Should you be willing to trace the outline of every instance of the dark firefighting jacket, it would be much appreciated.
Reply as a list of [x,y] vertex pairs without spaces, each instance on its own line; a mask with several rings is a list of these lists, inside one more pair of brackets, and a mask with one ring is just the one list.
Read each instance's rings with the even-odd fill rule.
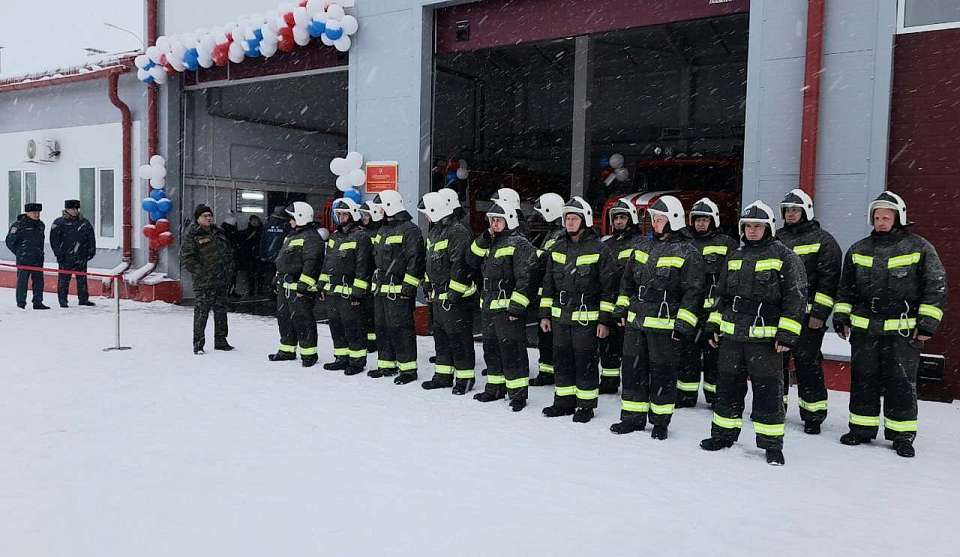
[[392,299],[397,297],[414,298],[423,278],[425,267],[425,243],[419,227],[412,222],[412,217],[405,211],[388,218],[377,234],[381,237],[374,249],[376,269],[374,280],[377,294]]
[[532,278],[536,262],[536,250],[533,246],[519,230],[507,230],[492,237],[487,231],[472,242],[466,261],[469,266],[480,271],[482,277],[481,292],[481,307],[483,312],[507,312],[518,317],[526,314],[532,295]]
[[807,306],[809,315],[824,321],[828,318],[834,307],[837,288],[840,278],[843,253],[833,236],[821,228],[818,221],[814,220],[791,225],[786,225],[777,232],[777,239],[796,253],[804,264],[808,286],[808,297]]
[[441,302],[456,302],[472,299],[477,290],[473,280],[473,272],[466,260],[470,251],[472,236],[470,232],[455,216],[451,215],[441,220],[432,227],[428,235],[426,246],[426,282],[423,289],[432,298]]
[[704,322],[715,304],[716,298],[716,289],[719,283],[720,274],[725,268],[727,256],[739,247],[739,242],[735,239],[715,228],[703,233],[698,233],[691,227],[687,227],[682,233],[685,239],[692,244],[703,259],[705,274],[703,312],[699,314]]
[[580,240],[575,242],[566,233],[551,247],[543,280],[543,293],[540,303],[541,317],[562,324],[577,324],[584,326],[597,322],[610,326],[614,321],[615,303],[618,291],[616,254],[612,254],[591,227],[581,232]]
[[318,289],[318,282],[324,259],[324,243],[318,231],[318,224],[310,223],[305,226],[293,229],[285,238],[275,261],[280,286],[289,291],[295,291],[299,293],[316,293]]
[[325,292],[358,299],[366,297],[371,294],[371,279],[374,267],[373,256],[373,247],[369,232],[358,224],[352,222],[345,226],[339,227],[327,241],[322,274],[319,278]]

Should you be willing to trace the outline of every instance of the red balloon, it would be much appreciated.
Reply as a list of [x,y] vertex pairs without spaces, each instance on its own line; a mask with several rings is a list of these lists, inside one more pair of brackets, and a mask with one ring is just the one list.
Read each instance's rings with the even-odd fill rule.
[[296,21],[292,12],[288,12],[283,15],[283,18],[289,29],[296,25]]
[[298,7],[306,7],[308,3],[308,0],[301,0],[298,5],[300,6]]
[[143,227],[143,233],[145,237],[152,240],[157,239],[158,233],[156,226],[150,224]]
[[277,48],[283,52],[288,53],[293,52],[296,46],[293,36],[293,32],[291,28],[286,27],[279,29],[280,37]]
[[213,51],[212,56],[214,63],[218,66],[225,66],[229,60],[228,56],[229,52],[229,43],[216,45]]
[[159,235],[157,241],[161,247],[166,247],[171,245],[174,240],[174,236],[171,232],[167,231]]
[[158,234],[161,235],[166,232],[170,231],[170,221],[167,219],[160,219],[154,224]]

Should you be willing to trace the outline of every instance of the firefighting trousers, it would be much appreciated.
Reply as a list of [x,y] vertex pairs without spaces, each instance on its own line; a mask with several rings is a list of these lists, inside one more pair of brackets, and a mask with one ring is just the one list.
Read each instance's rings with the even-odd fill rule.
[[809,423],[821,423],[825,420],[827,413],[827,391],[824,380],[821,348],[825,332],[826,326],[816,329],[811,329],[804,325],[797,347],[792,351],[784,353],[784,403],[788,401],[789,387],[789,371],[788,366],[791,359],[794,363],[796,379],[798,387],[800,414],[803,421]]
[[376,346],[377,339],[375,319],[375,312],[374,307],[375,303],[374,298],[370,297],[362,298],[360,308],[362,316],[364,330],[368,344],[368,350],[373,350]]
[[375,314],[378,354],[378,368],[389,373],[399,372],[413,374],[417,374],[417,350],[414,320],[415,299],[409,298],[403,298],[398,296],[394,299],[378,295],[375,299]]
[[677,393],[676,384],[680,366],[683,346],[681,341],[673,340],[670,333],[652,333],[630,328],[625,333],[623,356],[621,406],[621,420],[645,424],[649,415],[650,424],[668,426],[674,411]]
[[[78,301],[82,303],[89,301],[89,293],[87,279],[86,275],[80,274],[75,275],[67,273],[62,273],[58,275],[57,289],[58,297],[60,304],[66,304],[68,300],[69,289],[71,278],[75,276],[76,280]],[[80,265],[69,265],[59,264],[58,266],[61,271],[73,271],[86,272],[87,266],[85,263]]]
[[875,438],[881,425],[881,395],[883,399],[883,415],[884,437],[890,441],[915,439],[917,431],[917,403],[916,380],[922,346],[922,341],[897,335],[880,336],[854,332],[851,337],[851,389],[849,409],[850,413],[850,431],[863,440]]
[[614,391],[619,387],[620,381],[623,349],[624,335],[624,328],[617,325],[609,327],[609,334],[607,338],[599,340],[600,374],[601,372],[600,384]]
[[698,400],[701,383],[701,372],[705,377],[703,386],[706,402],[712,402],[715,389],[716,355],[714,354],[712,373],[710,379],[706,379],[707,372],[704,354],[709,346],[703,340],[702,332],[697,339],[684,339],[681,349],[681,363],[678,375],[677,386],[677,402],[687,406],[695,406]]
[[314,314],[315,296],[308,294],[299,294],[280,287],[277,296],[277,318],[280,337],[280,346],[278,351],[293,354],[299,345],[301,359],[316,361],[318,357],[317,342],[317,326]]
[[471,301],[448,303],[436,301],[432,304],[433,314],[433,332],[436,356],[435,371],[432,381],[437,385],[452,386],[454,377],[459,380],[475,379],[475,348],[473,340],[473,310]]
[[553,338],[553,332],[544,332],[538,325],[537,329],[538,333],[538,349],[539,353],[538,364],[538,369],[539,373],[545,373],[550,375],[554,375]]
[[529,375],[529,362],[527,357],[525,319],[521,317],[510,320],[510,314],[504,311],[495,312],[485,311],[481,313],[482,325],[484,358],[487,369],[487,381],[484,392],[499,397],[505,393],[512,400],[526,400],[528,395]]
[[334,346],[334,357],[339,360],[348,359],[350,369],[362,369],[366,366],[367,350],[367,340],[360,300],[349,297],[345,298],[341,295],[328,293],[325,298],[328,311],[329,328]]
[[784,409],[782,401],[783,378],[782,369],[783,359],[781,354],[776,352],[773,342],[740,342],[727,338],[721,342],[719,350],[719,364],[717,390],[711,432],[712,437],[736,442],[740,435],[748,377],[751,383],[753,394],[751,419],[755,428],[757,446],[763,449],[782,449],[784,432]]
[[44,279],[44,272],[36,271],[17,270],[16,295],[16,301],[19,306],[24,306],[27,300],[28,280],[30,281],[32,288],[32,304],[37,305],[43,303]]
[[227,288],[220,288],[200,290],[195,293],[193,333],[193,340],[195,347],[203,347],[205,342],[205,332],[210,312],[214,313],[214,337],[216,342],[225,341],[228,335],[228,326],[227,311],[228,307]]
[[597,366],[598,339],[596,335],[597,323],[592,322],[585,326],[577,324],[560,324],[555,321],[552,327],[554,342],[555,390],[554,405],[565,408],[597,408],[599,392],[599,376]]

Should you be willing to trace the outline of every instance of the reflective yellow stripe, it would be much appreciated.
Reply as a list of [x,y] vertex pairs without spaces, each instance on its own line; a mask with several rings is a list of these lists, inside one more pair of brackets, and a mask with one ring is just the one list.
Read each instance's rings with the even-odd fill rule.
[[852,262],[856,265],[869,268],[873,266],[873,257],[854,253],[852,256]]
[[368,282],[358,278],[355,278],[352,283],[353,287],[358,289],[365,290],[369,289],[369,284]]
[[777,331],[777,327],[766,326],[762,327],[758,326],[750,326],[748,332],[748,336],[752,338],[772,338],[776,336]]
[[742,419],[738,418],[726,418],[714,413],[712,419],[712,423],[722,428],[727,429],[737,429],[742,428],[743,423]]
[[335,240],[331,238],[327,242],[327,247],[332,249],[333,248],[335,247]]
[[852,305],[848,303],[837,303],[834,307],[834,312],[838,314],[849,314],[852,310]]
[[515,246],[508,246],[497,249],[494,255],[494,259],[506,257],[513,256],[515,252]]
[[348,356],[349,352],[349,348],[334,348],[333,353],[334,357],[339,357]]
[[282,285],[284,289],[291,291],[297,291],[298,289],[297,284],[295,283],[285,283]]
[[728,251],[728,246],[722,245],[715,245],[711,246],[704,246],[701,254],[705,256],[710,255],[726,255]]
[[893,420],[885,416],[884,421],[884,427],[893,431],[904,433],[905,432],[916,432],[918,429],[918,423],[916,420],[902,421]]
[[632,256],[633,250],[632,248],[622,249],[618,254],[618,260],[628,259]]
[[888,267],[889,269],[907,266],[919,263],[922,255],[918,252],[914,252],[912,253],[894,257],[888,260]]
[[755,271],[760,272],[772,270],[781,270],[783,262],[781,259],[765,259],[763,260],[758,260],[755,265]]
[[593,400],[598,398],[599,394],[599,389],[583,390],[575,387],[576,397],[580,400]]
[[378,245],[381,243],[382,239],[382,235],[378,234],[370,238],[373,245]]
[[703,389],[705,392],[712,393],[716,393],[716,385],[711,383],[704,382],[703,385]]
[[575,265],[578,266],[583,266],[593,264],[599,262],[600,257],[600,253],[581,255],[577,257]]
[[544,243],[543,248],[543,249],[548,250],[556,243],[556,239],[549,239]]
[[720,324],[722,321],[722,316],[719,312],[715,311],[711,312],[708,318],[708,323]]
[[278,352],[296,353],[296,346],[294,345],[280,344]]
[[304,244],[305,240],[303,239],[292,239],[294,240],[290,240],[288,245],[291,247],[302,247]]
[[542,373],[546,373],[550,374],[554,373],[554,366],[549,364],[543,363],[538,363],[538,371]]
[[630,305],[630,301],[628,296],[624,295],[620,295],[617,299],[616,304],[617,306],[622,307],[627,307]]
[[300,352],[301,356],[312,356],[318,354],[318,348],[314,346],[315,347],[306,347],[300,346]]
[[505,381],[507,389],[519,389],[524,388],[529,386],[529,378],[525,377],[511,380],[507,380]]
[[316,286],[317,282],[316,280],[309,276],[302,273],[297,281],[302,282],[308,286],[312,287]]
[[606,301],[600,301],[600,311],[611,313],[615,311],[616,307],[614,304]]
[[551,308],[553,303],[553,299],[551,298],[545,297],[540,299],[540,303],[539,306],[541,308]]
[[850,320],[851,318],[851,323],[854,328],[865,329],[869,329],[869,319],[851,313]]
[[671,415],[674,411],[675,405],[673,404],[661,405],[650,403],[650,412],[654,414],[661,415]]
[[685,260],[683,258],[670,256],[671,257],[660,257],[657,262],[657,268],[669,267],[676,268],[681,268],[684,264]]
[[648,260],[649,256],[646,252],[635,248],[633,256],[635,261],[642,264],[646,264]]
[[448,284],[449,289],[462,294],[466,293],[470,288],[470,286],[459,282],[455,280],[451,279]]
[[778,324],[778,328],[791,332],[797,335],[800,335],[802,330],[800,323],[792,319],[785,317],[781,316]]
[[493,385],[502,385],[506,383],[506,381],[503,375],[488,375],[487,383]]
[[849,424],[867,427],[879,427],[881,422],[879,415],[875,416],[865,416],[852,413],[850,413]]
[[379,360],[377,361],[378,368],[387,369],[393,369],[397,367],[397,361]]
[[436,364],[435,367],[435,372],[438,374],[447,375],[451,375],[454,371],[454,367],[450,365],[446,365]]
[[815,303],[819,304],[828,308],[833,308],[835,303],[833,298],[825,294],[820,292],[816,292],[814,298]]
[[417,361],[412,361],[410,362],[398,362],[397,366],[400,371],[403,372],[409,371],[417,369]]
[[353,291],[351,287],[344,285],[339,285],[334,288],[334,293],[343,295],[348,296],[352,295]]
[[823,400],[812,402],[808,402],[800,398],[799,403],[800,408],[810,412],[827,411],[827,400]]
[[551,252],[551,257],[554,263],[561,264],[561,265],[566,264],[566,255],[562,253],[556,252]]
[[716,302],[716,298],[705,298],[704,301],[703,308],[706,309],[711,309],[715,306]]
[[435,243],[432,247],[432,251],[437,252],[443,251],[447,249],[449,245],[449,239],[445,239]]
[[367,336],[367,340],[373,342],[375,342],[377,339],[377,335],[374,333],[368,333]]
[[916,328],[916,318],[898,319],[888,319],[884,321],[884,331],[904,331]]
[[562,314],[562,312],[561,308],[556,307],[552,307],[551,310],[551,317],[554,318],[560,318]]
[[673,319],[665,318],[660,318],[649,316],[644,317],[642,326],[647,328],[665,330],[672,330],[675,323]]
[[353,359],[357,359],[366,358],[367,354],[367,349],[363,349],[359,350],[349,350],[349,357]]
[[491,300],[489,305],[489,309],[496,310],[505,309],[509,307],[510,299],[498,299],[500,298]]
[[357,242],[353,241],[352,242],[348,242],[341,244],[338,248],[339,251],[355,250],[357,247]]
[[687,323],[692,327],[696,327],[698,320],[697,316],[691,312],[683,308],[679,309],[676,317],[681,320]]
[[777,424],[766,424],[754,421],[753,423],[756,434],[776,437],[783,436],[785,431],[785,426],[783,423]]
[[455,377],[458,379],[475,379],[475,371],[471,369],[468,370],[466,369],[461,370],[459,369],[455,371]]
[[574,396],[577,390],[575,386],[563,387],[555,386],[555,395],[560,397],[567,396]]
[[414,276],[409,274],[405,274],[403,278],[403,282],[411,286],[416,287],[420,286],[421,280]]
[[733,322],[729,322],[721,319],[720,324],[720,331],[722,334],[733,335],[735,334],[735,325]]
[[321,282],[330,282],[330,275],[323,273],[319,275],[318,280]]
[[919,307],[919,315],[923,316],[930,317],[936,320],[942,320],[943,314],[943,310],[935,306],[927,304],[921,304]]
[[599,311],[574,311],[571,320],[581,322],[595,321],[599,320]]
[[474,241],[471,245],[471,252],[476,256],[481,257],[485,257],[489,254],[489,250],[482,248]]
[[525,308],[529,305],[530,302],[528,297],[519,292],[515,291],[511,294],[510,301],[519,305]]
[[676,384],[677,389],[686,392],[698,392],[700,386],[700,382],[683,382],[678,380]]
[[630,412],[643,413],[647,413],[649,409],[649,404],[646,402],[637,402],[625,400],[621,400],[621,406],[622,410]]
[[798,245],[793,248],[793,251],[798,255],[807,255],[817,253],[820,251],[821,246],[820,242],[815,244]]
[[741,270],[743,261],[744,260],[737,260],[732,260],[728,261],[728,271],[737,271]]
[[601,376],[614,377],[619,377],[620,373],[620,368],[601,368]]
[[385,238],[385,244],[389,245],[392,244],[402,244],[403,240],[403,235],[392,235]]

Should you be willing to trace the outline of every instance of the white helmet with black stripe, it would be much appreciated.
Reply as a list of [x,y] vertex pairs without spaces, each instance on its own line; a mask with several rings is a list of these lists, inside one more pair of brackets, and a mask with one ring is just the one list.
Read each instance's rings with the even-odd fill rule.
[[404,204],[403,198],[399,192],[391,190],[389,190],[378,193],[373,202],[380,206],[387,217],[392,217],[406,210]]
[[521,205],[519,194],[514,190],[510,188],[502,188],[497,190],[497,191],[491,199],[495,203],[503,205],[513,205],[518,210],[520,209]]
[[775,218],[773,210],[763,202],[758,200],[747,206],[743,211],[739,220],[739,231],[742,236],[744,232],[744,225],[748,223],[756,223],[765,224],[773,237],[775,234]]
[[569,199],[563,207],[563,215],[564,217],[569,214],[576,214],[580,216],[582,220],[582,224],[581,228],[592,228],[594,224],[592,207],[581,197],[579,196],[575,196]]
[[564,200],[558,193],[549,192],[540,196],[534,205],[534,210],[541,215],[546,223],[554,222],[562,217],[564,204]]
[[711,218],[715,228],[719,229],[720,225],[720,216],[719,209],[715,202],[706,197],[704,197],[694,203],[689,213],[689,221],[691,225],[699,217],[706,217]]
[[359,211],[370,216],[371,222],[381,222],[384,218],[384,213],[382,208],[371,200],[367,200],[360,206]]
[[417,209],[429,218],[432,223],[438,223],[444,218],[452,214],[454,210],[445,195],[439,192],[431,192],[424,195]]
[[495,217],[504,219],[506,221],[507,229],[514,230],[519,227],[519,216],[516,208],[508,203],[501,204],[499,203],[494,203],[488,210],[486,214],[488,221]]
[[667,217],[671,231],[677,232],[685,227],[685,212],[681,202],[675,196],[665,195],[659,198],[648,210],[652,217],[659,215]]
[[293,219],[298,227],[302,227],[314,221],[314,211],[311,205],[305,202],[297,201],[288,206],[285,212]]
[[624,197],[617,200],[611,207],[608,212],[608,218],[612,226],[614,216],[624,214],[628,215],[631,224],[635,226],[640,223],[639,214],[635,205],[629,199]]
[[814,218],[814,207],[812,198],[807,193],[800,189],[793,189],[784,197],[780,204],[780,208],[781,216],[784,216],[786,208],[799,208],[803,210],[807,221],[812,221]]
[[360,222],[361,218],[360,207],[353,199],[347,198],[338,198],[332,204],[332,210],[337,224],[341,224],[341,215],[349,215],[353,222]]
[[868,210],[868,224],[873,227],[873,216],[875,209],[882,208],[893,210],[897,215],[900,227],[908,225],[906,209],[906,204],[900,196],[890,191],[883,191],[876,199],[870,203]]

